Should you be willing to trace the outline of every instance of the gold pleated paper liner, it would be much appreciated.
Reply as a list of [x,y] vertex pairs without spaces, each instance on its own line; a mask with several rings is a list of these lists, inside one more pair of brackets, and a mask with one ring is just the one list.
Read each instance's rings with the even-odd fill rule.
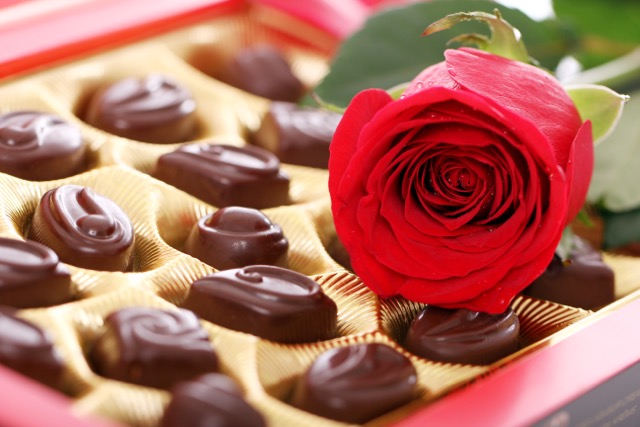
[[[125,77],[159,73],[172,77],[189,88],[196,100],[199,130],[194,142],[245,145],[248,133],[258,128],[269,101],[243,92],[214,79],[220,59],[225,60],[242,47],[267,43],[279,46],[292,64],[294,71],[311,89],[327,71],[327,57],[334,47],[330,38],[320,36],[317,31],[278,13],[258,7],[236,15],[224,17],[6,84],[0,91],[0,112],[36,110],[54,113],[79,126],[90,150],[89,161],[83,174],[55,181],[29,182],[0,173],[0,236],[24,239],[42,194],[65,183],[87,186],[118,204],[133,222],[136,242],[131,272],[103,272],[71,266],[74,301],[50,308],[20,310],[19,315],[49,331],[66,364],[59,390],[75,399],[74,410],[80,414],[105,416],[131,426],[156,427],[170,398],[169,392],[114,381],[95,374],[88,356],[108,314],[123,307],[142,306],[175,311],[183,302],[193,281],[216,270],[184,252],[184,244],[195,222],[218,209],[151,177],[158,157],[177,148],[180,144],[157,145],[116,137],[86,124],[82,120],[87,100],[100,85]],[[487,367],[433,362],[411,354],[403,348],[404,337],[414,316],[425,306],[398,298],[380,300],[356,277],[331,257],[335,234],[327,189],[328,171],[284,164],[283,169],[291,177],[291,204],[263,210],[270,219],[281,226],[290,243],[288,267],[315,279],[338,306],[338,335],[335,339],[311,344],[283,345],[201,321],[220,359],[221,370],[238,382],[249,402],[262,412],[271,426],[338,426],[343,424],[295,409],[287,402],[296,381],[321,352],[340,346],[366,342],[385,343],[408,357],[418,371],[418,393],[412,403],[370,422],[369,426],[382,426],[417,410],[452,391],[554,341],[562,331],[575,329],[595,315],[588,311],[522,296],[517,297],[511,305],[521,321],[520,351]],[[616,297],[626,299],[640,297],[640,258],[604,254],[616,274]]]

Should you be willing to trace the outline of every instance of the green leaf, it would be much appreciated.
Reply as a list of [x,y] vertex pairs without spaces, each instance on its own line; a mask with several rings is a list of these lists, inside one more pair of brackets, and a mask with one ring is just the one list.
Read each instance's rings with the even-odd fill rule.
[[481,12],[462,12],[451,14],[431,24],[424,30],[423,35],[426,36],[441,31],[450,29],[457,24],[466,21],[474,21],[485,22],[489,27],[491,34],[490,38],[477,34],[464,34],[456,37],[452,40],[475,45],[479,48],[488,52],[511,59],[527,63],[531,62],[525,46],[522,41],[520,32],[503,19],[498,8],[492,14]]
[[553,69],[569,49],[569,41],[555,21],[539,22],[533,20],[520,11],[504,7],[495,2],[482,0],[434,0],[426,3],[417,3],[401,8],[388,9],[370,18],[361,30],[344,42],[335,57],[330,72],[316,90],[321,98],[330,103],[340,106],[346,106],[355,94],[367,88],[390,88],[400,83],[410,81],[427,66],[443,61],[443,54],[448,40],[460,34],[477,33],[489,35],[487,26],[477,22],[463,22],[445,33],[434,34],[428,37],[420,37],[426,25],[452,13],[468,10],[491,12],[498,7],[506,20],[520,30],[530,54],[548,69]]
[[570,226],[566,226],[563,232],[561,239],[555,252],[559,256],[562,261],[568,260],[573,251],[575,243],[575,236]]
[[595,147],[595,166],[587,200],[592,203],[616,212],[629,210],[640,206],[640,169],[637,162],[640,157],[640,90],[630,94],[630,100],[626,105],[617,126],[610,136],[600,144]]
[[587,84],[564,87],[576,106],[583,121],[590,120],[592,124],[594,143],[598,143],[611,134],[621,116],[624,104],[629,100],[629,96],[621,95],[606,87],[597,85]]

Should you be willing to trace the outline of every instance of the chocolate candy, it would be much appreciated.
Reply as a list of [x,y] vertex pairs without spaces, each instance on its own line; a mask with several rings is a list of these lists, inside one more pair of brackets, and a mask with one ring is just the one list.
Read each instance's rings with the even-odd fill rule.
[[296,77],[285,57],[276,48],[266,45],[260,45],[246,48],[238,52],[233,59],[229,61],[217,77],[224,82],[250,93],[273,100],[296,102],[301,98],[305,90],[303,83]]
[[63,364],[61,356],[55,348],[52,339],[47,332],[30,322],[15,316],[15,311],[6,307],[0,307],[0,363],[23,374],[52,387],[57,387],[63,368]]
[[254,135],[251,142],[272,152],[284,163],[327,169],[329,158],[329,146],[342,115],[334,112],[308,107],[300,107],[293,103],[273,102],[263,119],[261,126]]
[[29,308],[50,306],[67,302],[72,299],[71,276],[67,267],[59,262],[58,257],[51,249],[36,242],[5,238],[0,238],[0,304],[20,308]]
[[261,414],[245,401],[235,382],[227,376],[219,373],[208,373],[192,381],[181,383],[172,390],[172,399],[165,411],[159,427],[209,426],[214,427],[265,427],[266,424]]
[[260,209],[289,204],[289,179],[280,169],[280,162],[273,154],[261,148],[252,146],[240,147],[225,145],[212,145],[191,144],[182,146],[173,152],[163,155],[158,160],[154,176],[206,202],[219,207],[235,205]]
[[135,140],[153,143],[175,143],[189,140],[195,136],[197,129],[197,122],[195,114],[196,103],[187,89],[175,81],[162,75],[153,74],[140,78],[127,78],[104,87],[94,94],[89,103],[85,117],[87,123],[112,134]]
[[440,308],[433,306],[427,306],[413,321],[406,337],[405,346],[408,350],[417,355],[431,360],[445,362],[483,365],[492,363],[518,350],[519,344],[519,320],[516,314],[510,308],[502,314],[495,315],[462,309],[453,310]]
[[131,263],[134,238],[133,226],[125,213],[111,200],[93,192],[90,188],[74,185],[65,185],[44,193],[35,212],[29,232],[29,238],[39,242],[53,249],[63,262],[90,269],[112,271],[126,271]]
[[291,404],[298,408],[327,418],[350,423],[363,423],[386,413],[410,401],[415,397],[417,377],[416,370],[407,358],[390,347],[380,344],[372,343],[335,348],[320,354],[304,375],[297,381]]
[[204,373],[218,370],[218,359],[205,331],[194,314],[186,310],[168,311],[142,307],[128,307],[112,313],[106,318],[104,332],[98,339],[91,353],[91,358],[98,374],[117,380],[146,386],[166,389],[178,382],[191,379]]
[[266,215],[255,209],[240,207],[225,207],[215,213],[202,218],[195,224],[185,244],[185,252],[220,270],[242,267],[255,264],[286,266],[287,262],[288,241],[284,235],[280,226],[272,223]]
[[614,273],[611,268],[605,264],[600,253],[596,250],[586,241],[576,236],[567,262],[562,262],[559,257],[555,256],[543,274],[524,290],[524,294],[537,298],[552,301],[558,303],[586,309],[596,309],[615,301]]
[[193,283],[184,307],[192,310],[205,319],[224,327],[252,334],[274,341],[286,343],[299,343],[330,339],[336,337],[337,308],[334,302],[323,293],[319,285],[308,277],[293,271],[273,266],[251,266],[245,268],[222,271],[202,278]]
[[86,169],[86,146],[79,128],[54,115],[46,113],[33,111],[18,111],[0,115],[0,171],[26,180],[43,181],[64,178],[78,173]]

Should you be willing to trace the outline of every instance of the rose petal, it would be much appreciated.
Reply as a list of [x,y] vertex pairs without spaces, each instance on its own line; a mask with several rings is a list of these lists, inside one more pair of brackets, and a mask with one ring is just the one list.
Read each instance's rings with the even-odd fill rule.
[[575,217],[583,206],[589,187],[592,175],[594,163],[594,152],[591,121],[586,121],[578,132],[573,143],[566,172],[570,190],[569,197],[569,206],[566,223],[571,222]]

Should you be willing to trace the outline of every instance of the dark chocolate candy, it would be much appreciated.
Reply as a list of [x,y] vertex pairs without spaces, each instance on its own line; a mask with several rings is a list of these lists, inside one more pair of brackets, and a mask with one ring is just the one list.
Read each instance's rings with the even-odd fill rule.
[[251,334],[274,341],[286,343],[299,343],[330,339],[336,337],[337,308],[334,302],[323,293],[319,285],[308,277],[294,271],[274,266],[263,266],[259,265],[219,272],[202,278],[193,283],[184,307],[192,310],[205,319],[227,328]]
[[574,240],[574,244],[567,262],[563,263],[559,257],[555,256],[543,274],[524,290],[524,294],[537,298],[571,306],[587,309],[596,309],[615,301],[614,273],[611,268],[605,264],[599,251],[595,250],[588,242],[576,236]]
[[292,164],[327,169],[329,158],[329,146],[342,115],[331,111],[308,107],[300,107],[293,103],[273,102],[263,119],[261,126],[253,136],[252,143],[262,147],[276,154],[282,162]]
[[280,169],[280,163],[276,156],[266,150],[253,146],[239,147],[227,145],[216,145],[188,144],[160,157],[157,164],[154,176],[206,202],[219,207],[235,205],[260,209],[289,204],[289,179]]
[[382,415],[412,400],[416,395],[417,373],[411,362],[404,356],[388,346],[374,343],[335,348],[320,354],[304,375],[297,381],[291,403],[296,407],[320,416],[350,423],[363,423]]
[[0,115],[0,172],[6,173],[27,180],[41,181],[59,179],[79,173],[86,168],[86,146],[79,128],[54,115],[46,113],[33,111],[17,111]]
[[209,373],[191,381],[178,384],[172,391],[172,399],[165,411],[159,427],[265,427],[266,424],[261,414],[245,401],[240,390],[232,379],[225,375],[218,373]]
[[518,350],[519,344],[519,319],[510,307],[504,313],[495,315],[462,309],[445,309],[433,306],[427,306],[412,322],[405,341],[405,347],[414,354],[435,361],[483,365],[492,363]]
[[67,267],[59,262],[58,257],[50,248],[36,242],[5,238],[0,238],[0,304],[18,308],[29,308],[50,306],[67,302],[72,299],[71,276]]
[[279,225],[272,223],[268,217],[259,210],[241,207],[226,207],[199,220],[194,226],[185,244],[185,252],[220,270],[243,267],[256,264],[275,265],[286,267],[287,263],[287,253],[289,244]]
[[301,98],[305,90],[303,83],[296,77],[286,59],[276,48],[266,45],[260,45],[242,49],[225,66],[217,77],[224,82],[250,93],[273,100],[296,102]]
[[41,199],[33,218],[28,237],[49,247],[55,251],[62,261],[80,267],[98,270],[115,271],[126,271],[131,263],[134,238],[133,226],[125,213],[111,200],[94,192],[90,188],[74,185],[64,185],[45,193]]
[[57,387],[63,370],[62,358],[54,346],[52,339],[48,333],[30,322],[15,316],[15,311],[6,307],[0,307],[0,363],[23,374],[52,387]]
[[98,373],[106,377],[121,381],[152,387],[168,389],[178,382],[188,380],[205,373],[218,370],[218,357],[198,319],[192,312],[186,310],[168,311],[143,307],[129,307],[114,312],[106,318],[103,334],[99,337],[91,353],[91,358]]
[[85,117],[87,123],[112,134],[135,140],[153,143],[175,143],[193,139],[197,130],[197,122],[195,114],[196,104],[188,90],[177,82],[163,75],[152,74],[141,78],[126,78],[104,87],[94,94],[88,106]]

